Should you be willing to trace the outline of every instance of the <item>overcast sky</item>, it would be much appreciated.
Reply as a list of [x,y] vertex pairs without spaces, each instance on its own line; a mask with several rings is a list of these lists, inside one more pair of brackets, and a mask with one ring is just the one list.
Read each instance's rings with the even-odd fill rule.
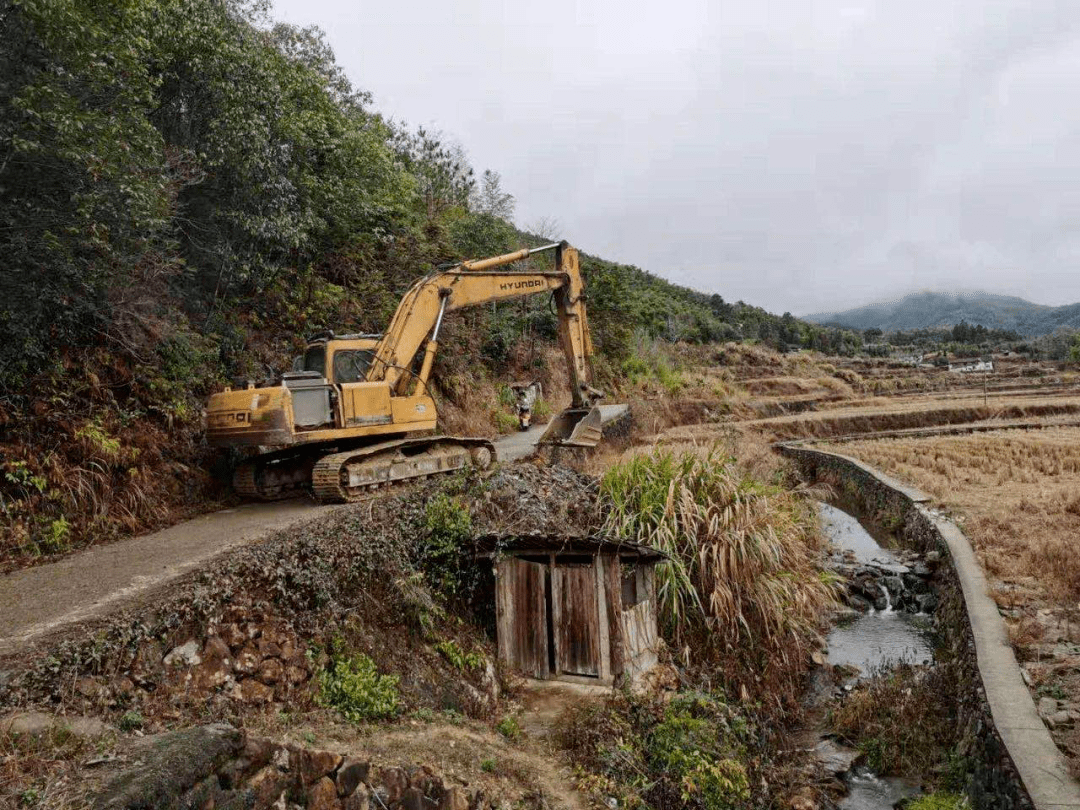
[[560,220],[563,238],[589,252],[631,264],[699,289],[796,315],[845,307],[921,289],[986,289],[1053,305],[1080,301],[1080,3],[1075,0],[698,0],[494,2],[490,0],[275,0],[276,18],[323,27],[353,83],[373,93],[377,108],[392,118],[439,128],[463,144],[477,170],[495,169],[518,201],[516,219],[524,227],[547,215]]

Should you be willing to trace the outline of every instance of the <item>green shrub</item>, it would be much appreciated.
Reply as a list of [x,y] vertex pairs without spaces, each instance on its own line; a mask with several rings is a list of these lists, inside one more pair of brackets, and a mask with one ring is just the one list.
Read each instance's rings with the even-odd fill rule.
[[42,533],[38,541],[38,546],[47,552],[59,552],[67,549],[71,532],[71,527],[65,516],[61,516],[48,522],[47,527]]
[[495,759],[491,758],[486,758],[480,761],[480,766],[481,770],[486,773],[495,773],[497,769],[497,764]]
[[119,440],[111,436],[99,421],[93,421],[85,424],[75,431],[75,437],[86,441],[95,453],[102,458],[108,461],[116,460],[121,454],[121,444]]
[[318,676],[319,691],[316,701],[323,707],[335,709],[348,720],[355,723],[389,718],[398,714],[400,707],[398,690],[399,676],[379,674],[373,660],[365,654],[357,654],[350,657],[333,657],[328,665]]
[[715,810],[745,807],[750,798],[751,765],[762,766],[760,751],[752,752],[751,747],[759,738],[750,722],[714,694],[692,692],[679,694],[667,702],[655,697],[617,695],[602,704],[574,707],[569,713],[562,742],[586,776],[579,775],[580,788],[618,796],[620,805],[657,808],[682,807]]
[[464,586],[465,573],[472,563],[468,555],[468,543],[472,535],[472,520],[467,507],[459,500],[440,492],[430,500],[426,506],[423,521],[424,538],[421,550],[421,564],[430,583],[447,597],[457,595]]
[[521,737],[523,731],[517,718],[512,715],[507,715],[497,724],[496,729],[501,735],[510,740],[516,740]]
[[621,367],[622,373],[627,382],[632,386],[638,385],[650,376],[650,368],[646,361],[637,355],[632,355],[623,360]]
[[462,672],[471,671],[477,671],[483,668],[485,659],[482,653],[472,650],[467,653],[462,650],[454,640],[444,640],[435,644],[434,648],[456,669]]
[[119,720],[118,724],[121,731],[128,732],[143,728],[145,722],[143,716],[137,711],[132,710],[124,713]]
[[505,407],[514,407],[517,402],[517,398],[514,392],[509,385],[503,384],[499,384],[497,391],[497,395],[498,403]]
[[675,395],[684,387],[685,383],[681,373],[665,362],[658,362],[655,367],[655,373],[658,381],[669,395]]
[[521,428],[518,416],[501,411],[494,412],[494,420],[496,428],[500,434],[509,434],[517,431]]
[[684,802],[696,798],[708,810],[724,810],[735,807],[749,798],[749,783],[746,767],[734,758],[739,752],[737,736],[725,721],[723,705],[710,696],[690,695],[673,700],[665,712],[664,720],[653,729],[648,741],[648,756],[657,769],[678,781]]
[[551,416],[553,412],[551,405],[542,397],[537,399],[532,408],[532,412],[535,419],[543,419]]
[[915,798],[905,805],[907,810],[960,810],[966,806],[966,802],[961,796],[951,793],[933,793]]

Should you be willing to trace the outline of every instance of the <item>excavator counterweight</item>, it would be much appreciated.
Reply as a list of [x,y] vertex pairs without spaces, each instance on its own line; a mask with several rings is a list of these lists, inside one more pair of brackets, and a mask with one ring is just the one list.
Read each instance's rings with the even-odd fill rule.
[[[207,410],[207,439],[213,447],[258,448],[259,454],[237,467],[233,484],[240,494],[267,499],[287,497],[308,488],[322,501],[353,501],[369,491],[396,482],[458,470],[468,464],[485,469],[495,458],[495,447],[488,439],[431,435],[437,427],[436,403],[428,389],[443,319],[450,310],[551,292],[557,313],[559,341],[568,365],[572,406],[553,419],[541,443],[593,447],[601,438],[601,418],[595,404],[601,394],[590,385],[592,352],[578,252],[564,242],[463,263],[434,272],[415,283],[403,298],[383,335],[324,335],[310,341],[304,354],[272,384],[257,386],[252,382],[211,396]],[[546,251],[555,251],[554,267],[548,271],[509,265]]]

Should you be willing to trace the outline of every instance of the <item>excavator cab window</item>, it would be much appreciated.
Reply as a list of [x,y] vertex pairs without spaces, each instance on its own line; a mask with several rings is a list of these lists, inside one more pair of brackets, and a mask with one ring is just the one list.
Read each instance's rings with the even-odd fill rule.
[[338,384],[359,382],[364,380],[373,355],[370,350],[343,350],[334,352],[333,367],[334,376],[333,381]]
[[326,375],[326,349],[325,345],[315,345],[309,347],[306,351],[303,357],[302,367],[296,370],[310,371],[314,371],[325,377]]

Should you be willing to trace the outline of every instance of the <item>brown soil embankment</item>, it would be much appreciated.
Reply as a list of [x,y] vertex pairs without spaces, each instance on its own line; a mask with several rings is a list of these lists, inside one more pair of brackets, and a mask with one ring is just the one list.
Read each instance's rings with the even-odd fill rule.
[[970,404],[957,406],[935,407],[934,401],[905,403],[901,407],[849,408],[815,412],[812,416],[792,416],[749,421],[743,424],[765,432],[776,440],[811,438],[828,438],[885,431],[977,423],[989,420],[1018,419],[1080,414],[1080,398],[1072,397],[1049,401],[1040,397],[1000,401],[990,404]]

